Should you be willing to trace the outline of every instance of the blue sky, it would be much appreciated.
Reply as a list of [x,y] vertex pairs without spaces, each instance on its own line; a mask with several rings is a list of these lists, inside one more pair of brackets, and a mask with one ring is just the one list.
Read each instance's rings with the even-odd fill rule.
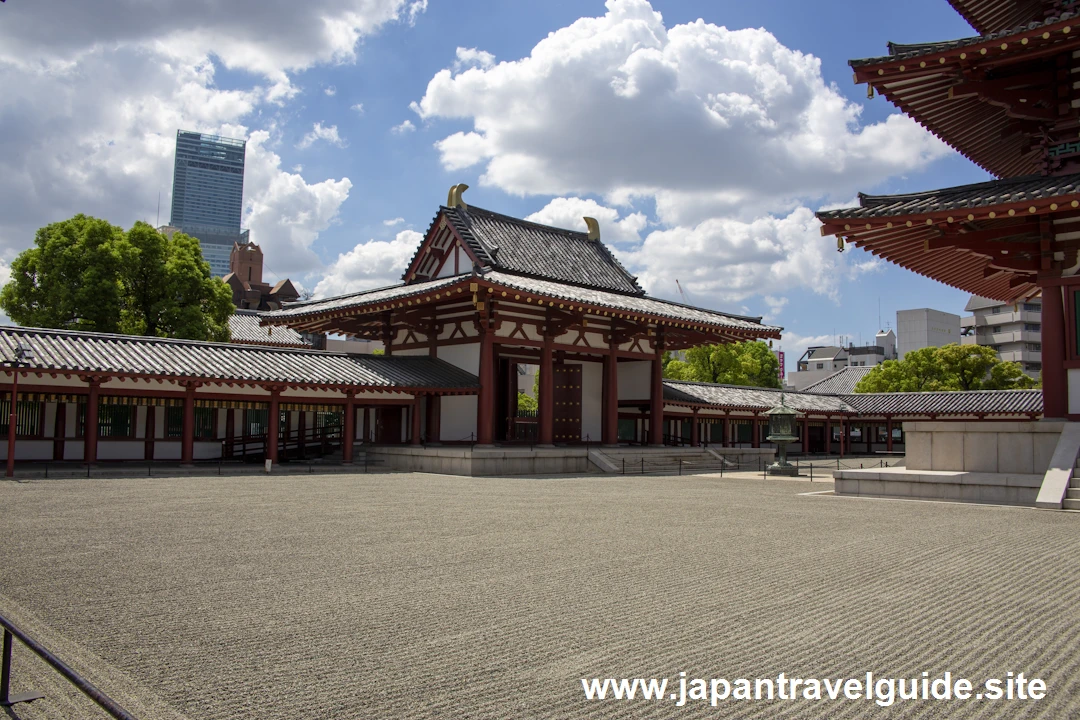
[[0,182],[0,256],[6,263],[31,243],[34,228],[82,211],[127,226],[169,204],[173,135],[178,127],[249,137],[245,217],[273,275],[291,277],[321,295],[391,283],[453,183],[468,182],[467,202],[505,213],[568,226],[587,213],[600,217],[603,237],[653,294],[677,299],[676,278],[694,305],[764,315],[785,328],[789,365],[807,344],[840,335],[869,342],[880,321],[894,325],[896,310],[928,306],[960,314],[966,295],[850,250],[838,258],[833,240],[818,236],[811,211],[853,200],[856,191],[893,193],[980,181],[987,175],[901,117],[885,99],[866,100],[865,86],[853,85],[847,59],[885,54],[887,41],[920,42],[975,34],[944,0],[797,3],[666,0],[553,1],[315,0],[308,4],[208,1],[194,19],[183,2],[162,2],[152,11],[134,0],[111,0],[84,17],[78,0],[61,1],[81,31],[56,38],[48,12],[27,0],[11,0],[0,7]]

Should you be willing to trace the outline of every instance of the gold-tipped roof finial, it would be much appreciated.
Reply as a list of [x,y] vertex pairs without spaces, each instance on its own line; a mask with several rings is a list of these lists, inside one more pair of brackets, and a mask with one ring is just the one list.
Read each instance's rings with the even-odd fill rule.
[[595,218],[589,217],[583,217],[588,229],[588,239],[592,241],[599,241],[600,237],[600,230],[598,222]]
[[448,194],[447,207],[453,208],[460,207],[463,209],[467,209],[467,205],[462,198],[462,194],[470,187],[466,184],[462,183],[451,187]]

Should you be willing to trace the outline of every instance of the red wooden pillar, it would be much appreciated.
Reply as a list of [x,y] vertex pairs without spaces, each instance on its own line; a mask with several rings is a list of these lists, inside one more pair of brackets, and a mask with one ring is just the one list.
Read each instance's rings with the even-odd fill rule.
[[494,437],[493,430],[495,411],[496,390],[495,381],[494,330],[483,326],[481,333],[479,368],[479,391],[477,397],[477,445],[492,445]]
[[840,418],[840,433],[839,437],[840,455],[842,457],[849,451],[848,438],[848,420],[846,416]]
[[182,434],[181,441],[182,445],[181,450],[181,465],[188,467],[193,465],[194,425],[194,411],[195,387],[193,384],[186,387],[184,400],[183,411]]
[[411,419],[410,445],[415,446],[421,445],[421,409],[422,395],[415,395],[410,409]]
[[342,463],[346,465],[352,465],[354,455],[355,425],[356,410],[353,397],[351,394],[347,397],[344,411],[342,445]]
[[759,418],[755,415],[752,420],[753,425],[752,440],[752,448],[760,448],[761,444],[761,424]]
[[887,437],[886,443],[886,447],[887,451],[892,452],[893,448],[893,424],[891,416],[887,418],[886,430],[887,429],[886,437]]
[[1064,366],[1065,360],[1065,326],[1062,296],[1062,288],[1055,286],[1043,286],[1041,328],[1043,403],[1043,416],[1047,419],[1064,419],[1067,415],[1067,372]]
[[732,442],[731,434],[732,426],[731,416],[726,414],[722,422],[722,445],[725,447],[732,447]]
[[369,425],[370,415],[369,407],[361,407],[360,409],[362,416],[362,426],[361,441],[363,445],[371,442],[370,438],[371,438]]
[[427,440],[428,444],[439,444],[441,439],[441,396],[433,394],[427,396]]
[[603,436],[602,441],[604,445],[613,446],[618,444],[618,363],[613,342],[613,347],[609,348],[609,354],[604,357],[604,374],[603,383],[604,399]]
[[60,401],[57,405],[54,423],[54,437],[53,460],[60,461],[65,459],[66,441],[67,432],[66,427],[67,404]]
[[303,410],[298,410],[298,417],[297,439],[298,443],[298,454],[301,459],[304,457],[306,449],[306,441],[305,437],[307,428],[307,411]]
[[266,456],[272,463],[276,464],[278,460],[278,446],[280,430],[280,391],[276,389],[271,392],[269,407],[267,430],[267,445]]
[[696,407],[693,411],[693,415],[691,419],[691,446],[696,447],[700,445],[700,424],[698,415],[699,411]]
[[146,405],[146,416],[144,426],[144,461],[152,461],[154,457],[156,426],[156,405]]
[[809,424],[808,417],[804,415],[802,425],[802,453],[807,455],[810,451],[809,444]]
[[831,418],[826,418],[825,423],[825,444],[824,446],[826,454],[831,454],[832,448],[832,442],[831,435],[832,425]]
[[554,412],[553,389],[554,385],[553,338],[545,334],[541,354],[539,370],[538,391],[539,395],[538,404],[539,423],[538,434],[538,444],[545,446],[553,445],[554,431]]
[[655,356],[652,362],[652,368],[650,398],[650,445],[663,446],[664,442],[664,429],[662,359],[663,345],[658,343]]
[[89,382],[89,391],[85,416],[84,439],[84,462],[91,465],[97,462],[98,418],[100,381],[95,379]]

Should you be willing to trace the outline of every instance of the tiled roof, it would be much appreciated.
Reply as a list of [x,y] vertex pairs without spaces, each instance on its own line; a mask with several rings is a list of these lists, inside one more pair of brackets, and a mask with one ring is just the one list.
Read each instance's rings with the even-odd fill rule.
[[802,392],[812,394],[818,394],[841,395],[853,393],[855,387],[862,378],[873,369],[873,367],[847,366],[817,382],[803,388]]
[[526,221],[473,206],[440,209],[463,240],[486,265],[495,269],[568,283],[623,293],[643,295],[644,291],[601,241],[589,241],[587,234]]
[[136,376],[192,378],[254,382],[274,382],[309,386],[322,385],[380,389],[409,389],[413,388],[469,390],[477,388],[476,376],[443,361],[424,356],[373,356],[136,336],[0,326],[0,361],[11,361],[20,340],[34,351],[29,367],[57,371],[117,373]]
[[[815,414],[829,413],[876,417],[890,415],[899,417],[936,415],[941,416],[955,415],[972,416],[979,415],[1012,417],[1042,414],[1042,390],[1012,390],[860,394],[812,392],[808,389],[797,393],[783,392],[785,405],[801,412]],[[727,409],[760,411],[779,406],[781,391],[776,389],[664,380],[664,395],[666,402],[700,404]],[[846,371],[863,371],[871,368],[845,368]],[[842,373],[837,373],[820,382],[826,382]]]
[[1022,203],[1040,199],[1047,199],[1080,193],[1080,173],[1062,176],[1046,176],[1036,175],[977,183],[913,193],[875,196],[859,193],[860,207],[820,211],[816,215],[822,219],[864,219],[927,214],[962,210],[1013,203]]
[[849,65],[854,68],[894,61],[910,59],[992,41],[1004,39],[1025,30],[1037,30],[1045,26],[1074,18],[1077,14],[1067,11],[1057,15],[1026,23],[1010,25],[989,33],[980,35],[946,41],[912,44],[888,43],[889,55],[850,60]]
[[483,273],[482,278],[496,284],[561,299],[618,310],[626,310],[683,321],[712,324],[739,330],[779,337],[780,327],[760,324],[761,317],[749,317],[708,310],[643,296],[632,296],[601,290],[584,288],[541,279],[519,276],[497,271]]
[[323,299],[291,303],[287,303],[282,309],[263,313],[263,320],[278,320],[332,312],[370,304],[400,300],[436,291],[467,279],[471,275],[457,275],[428,281],[396,285],[379,289],[369,290]]
[[836,346],[824,346],[826,347],[811,348],[808,360],[832,359],[843,353],[843,349]]
[[852,394],[843,396],[843,400],[864,415],[882,415],[886,414],[901,415],[975,415],[979,414],[998,415],[1041,414],[1043,409],[1042,389],[1026,389],[1022,390],[991,390],[936,392],[886,393]]
[[761,325],[759,317],[747,317],[693,307],[658,299],[589,288],[494,270],[486,270],[477,275],[467,274],[364,292],[323,300],[289,304],[282,310],[263,313],[264,320],[280,323],[325,313],[335,313],[367,305],[423,295],[464,281],[483,280],[503,287],[602,308],[633,312],[681,321],[710,324],[759,336],[779,337],[780,327]]
[[857,83],[866,83],[921,125],[995,177],[1016,177],[1060,170],[1060,154],[1071,152],[1069,139],[1063,135],[1053,142],[1049,154],[1030,151],[1043,138],[1036,129],[1026,128],[1015,131],[1015,119],[1005,103],[992,104],[980,87],[981,73],[1020,68],[1010,92],[1023,93],[1022,99],[1030,102],[1036,116],[1056,114],[1053,56],[1068,57],[1080,46],[1080,37],[1073,31],[1079,15],[1074,10],[1047,18],[1040,12],[1034,22],[1006,25],[991,34],[943,42],[890,46],[891,55],[850,61]]
[[954,9],[979,33],[990,33],[1017,27],[1042,17],[1046,7],[1044,0],[948,0]]
[[780,405],[782,393],[786,405],[800,412],[808,412],[853,413],[853,408],[839,398],[830,396],[787,392],[776,389],[680,381],[664,380],[664,396],[666,401],[702,404],[734,409],[766,410]]
[[238,309],[229,319],[231,342],[249,344],[288,347],[311,347],[311,343],[306,341],[301,334],[291,328],[278,326],[273,327],[261,326],[262,313],[258,311]]

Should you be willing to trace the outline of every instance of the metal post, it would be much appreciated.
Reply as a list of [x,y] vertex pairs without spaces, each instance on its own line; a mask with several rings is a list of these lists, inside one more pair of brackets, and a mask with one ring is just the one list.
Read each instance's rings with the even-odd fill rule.
[[645,461],[643,456],[641,459],[641,473],[643,476],[645,471],[644,467]]
[[624,456],[622,459],[622,474],[625,475],[626,473],[626,460]]
[[17,415],[17,389],[19,372],[18,374],[17,364],[13,369],[13,381],[12,390],[10,398],[7,458],[6,461],[6,476],[10,478],[14,476],[14,462],[16,439]]
[[9,706],[9,694],[10,672],[12,645],[12,634],[5,628],[3,632],[3,638],[2,659],[0,659],[0,705]]
[[682,474],[682,468],[683,462],[682,458],[678,458],[679,468],[679,476],[683,475]]
[[10,684],[12,644],[13,638],[12,633],[5,627],[3,633],[3,639],[2,658],[0,658],[0,706],[9,707],[17,703],[28,702],[44,698],[44,694],[32,691],[17,694],[13,696],[9,694]]

